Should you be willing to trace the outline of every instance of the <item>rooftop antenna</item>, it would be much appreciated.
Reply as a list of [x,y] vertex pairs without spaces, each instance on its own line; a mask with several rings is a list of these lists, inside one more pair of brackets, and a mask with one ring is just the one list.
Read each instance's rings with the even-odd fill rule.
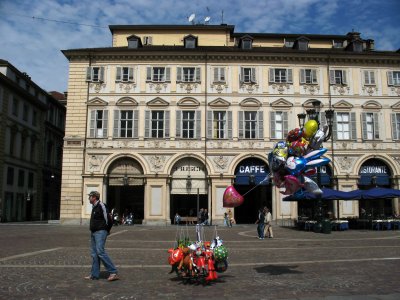
[[205,24],[208,24],[211,18],[210,16],[207,16],[204,21]]
[[194,24],[195,15],[193,12],[193,15],[192,13],[188,19],[188,21],[192,23],[193,26]]

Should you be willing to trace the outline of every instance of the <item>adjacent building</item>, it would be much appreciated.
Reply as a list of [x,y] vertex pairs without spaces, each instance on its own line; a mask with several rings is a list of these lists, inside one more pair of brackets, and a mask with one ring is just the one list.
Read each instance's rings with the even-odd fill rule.
[[[198,208],[207,208],[214,224],[222,223],[224,212],[222,197],[227,186],[232,185],[245,197],[244,204],[233,210],[237,223],[255,223],[258,207],[266,205],[272,208],[273,219],[293,218],[309,213],[312,208],[308,202],[282,202],[282,196],[266,177],[269,173],[267,155],[277,141],[284,140],[288,131],[299,126],[297,115],[309,109],[316,100],[320,101],[323,110],[334,109],[333,139],[323,146],[329,149],[326,154],[333,162],[322,170],[321,185],[347,190],[375,186],[400,188],[400,51],[376,51],[373,40],[363,38],[356,32],[340,35],[241,33],[234,31],[234,25],[216,25],[111,25],[112,47],[62,50],[69,61],[68,105],[64,149],[61,207],[61,222],[67,224],[85,223],[91,215],[87,194],[93,190],[99,191],[104,202],[121,213],[131,211],[145,224],[170,224],[176,212],[183,216],[196,214]],[[336,216],[345,217],[358,216],[361,208],[388,215],[399,212],[399,199],[378,201],[332,201],[325,206]]]
[[64,132],[66,107],[32,81],[28,75],[20,71],[7,61],[0,59],[0,145],[0,201],[0,216],[2,222],[50,220],[59,220],[60,210],[62,151]]

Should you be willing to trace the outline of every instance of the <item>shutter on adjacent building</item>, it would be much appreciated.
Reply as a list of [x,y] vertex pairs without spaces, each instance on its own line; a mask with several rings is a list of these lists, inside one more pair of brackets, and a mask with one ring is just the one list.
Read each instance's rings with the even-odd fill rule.
[[251,68],[251,81],[252,83],[256,83],[257,82],[256,73],[256,68]]
[[347,75],[346,72],[347,74],[346,70],[342,70],[342,82],[343,84],[347,84]]
[[129,76],[128,80],[132,82],[134,81],[134,69],[133,67],[129,67],[129,73],[128,77]]
[[201,69],[200,67],[196,67],[195,70],[196,74],[196,78],[195,81],[197,82],[201,82]]
[[195,138],[200,139],[201,137],[201,112],[200,110],[196,110],[195,114],[196,116],[196,134]]
[[305,74],[305,69],[300,69],[300,82],[301,84],[305,84],[306,83]]
[[380,138],[379,125],[379,113],[373,113],[374,130],[374,139],[378,139]]
[[275,125],[275,114],[277,113],[273,112],[270,112],[270,121],[271,139],[275,139],[276,138]]
[[387,81],[389,86],[393,85],[393,73],[392,71],[388,71],[387,74]]
[[165,81],[169,82],[171,81],[170,76],[170,67],[166,67],[165,70]]
[[102,82],[104,82],[104,67],[100,67],[100,75],[99,80]]
[[283,138],[285,138],[287,136],[288,132],[288,112],[283,112],[282,116],[283,118]]
[[288,74],[287,78],[288,78],[287,82],[290,83],[294,82],[293,81],[292,76],[292,69],[287,69],[287,74]]
[[227,135],[228,139],[232,139],[232,111],[228,111],[227,114]]
[[243,123],[244,117],[244,113],[243,111],[239,111],[238,113],[239,123],[239,127],[238,138],[240,139],[244,138],[244,134],[243,129],[244,125]]
[[121,81],[122,68],[121,67],[117,67],[116,70],[116,81]]
[[170,111],[166,110],[168,111],[165,111],[164,125],[165,125],[165,132],[164,136],[165,138],[169,138],[170,136]]
[[274,83],[275,82],[274,73],[275,68],[274,70],[274,68],[270,68],[269,71],[269,81],[270,83]]
[[120,111],[118,110],[114,110],[114,122],[113,137],[118,138],[119,136],[119,129]]
[[213,138],[213,122],[212,124],[213,118],[213,112],[211,111],[207,111],[207,138]]
[[[333,118],[332,135],[334,140],[337,140],[338,139],[337,130],[337,114],[335,111]],[[351,126],[350,124],[350,128],[351,130]]]
[[87,67],[86,70],[86,81],[91,81],[92,79],[92,67]]
[[363,140],[367,140],[367,126],[366,117],[366,113],[362,113],[362,134]]
[[149,138],[150,136],[150,121],[151,123],[150,117],[150,113],[152,113],[148,110],[146,110],[145,113],[145,138]]
[[180,82],[182,81],[182,67],[178,67],[177,70],[177,81]]
[[134,110],[133,115],[134,120],[133,121],[134,126],[133,131],[133,136],[134,138],[138,138],[138,125],[139,117],[138,119],[139,112],[138,110]]
[[95,136],[95,124],[96,110],[92,110],[90,113],[90,132],[89,136],[92,138],[96,137]]
[[351,138],[352,140],[356,140],[357,139],[356,124],[356,113],[352,112],[351,114],[350,112],[350,122]]
[[263,113],[264,112],[260,111],[257,113],[258,119],[258,138],[261,139],[264,137],[263,130]]
[[146,70],[146,81],[152,81],[152,67],[147,67]]
[[104,110],[103,113],[103,137],[107,137],[108,135],[108,110]]
[[329,78],[330,84],[333,84],[334,86],[335,82],[335,70],[330,70],[329,73]]
[[176,113],[176,138],[181,138],[181,126],[182,112],[181,110],[177,110]]

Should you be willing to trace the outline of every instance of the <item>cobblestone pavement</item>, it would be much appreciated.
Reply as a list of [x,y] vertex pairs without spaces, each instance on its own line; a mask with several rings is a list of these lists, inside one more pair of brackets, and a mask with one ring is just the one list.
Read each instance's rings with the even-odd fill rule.
[[[107,241],[106,249],[119,269],[121,280],[109,283],[105,279],[107,275],[104,271],[99,281],[88,281],[83,279],[90,271],[91,258],[89,254],[89,232],[87,226],[38,225],[32,224],[0,224],[0,299],[186,299],[190,296],[194,299],[347,299],[400,299],[400,231],[351,230],[329,234],[320,234],[274,226],[275,238],[262,240],[256,238],[256,225],[239,225],[232,228],[210,226],[205,228],[205,239],[209,239],[218,234],[223,240],[229,252],[229,266],[227,271],[219,274],[218,280],[208,285],[185,284],[173,274],[169,274],[170,268],[167,262],[167,249],[174,246],[174,241],[179,232],[176,226],[160,227],[135,226],[129,227],[124,226],[114,227]],[[185,226],[192,240],[195,240],[195,226]]]

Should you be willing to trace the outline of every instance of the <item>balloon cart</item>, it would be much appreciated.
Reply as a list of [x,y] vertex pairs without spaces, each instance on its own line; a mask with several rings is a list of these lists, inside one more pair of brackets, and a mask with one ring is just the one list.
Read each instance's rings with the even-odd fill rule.
[[228,267],[227,258],[228,260],[228,252],[217,232],[216,227],[215,226],[213,238],[209,241],[206,241],[204,237],[204,225],[195,225],[196,242],[192,241],[189,235],[189,231],[188,226],[178,226],[176,237],[176,241],[173,248],[168,249],[168,262],[171,267],[170,274],[175,273],[185,284],[189,283],[200,284],[207,284],[214,282],[218,279],[217,273],[222,273],[226,271]]

